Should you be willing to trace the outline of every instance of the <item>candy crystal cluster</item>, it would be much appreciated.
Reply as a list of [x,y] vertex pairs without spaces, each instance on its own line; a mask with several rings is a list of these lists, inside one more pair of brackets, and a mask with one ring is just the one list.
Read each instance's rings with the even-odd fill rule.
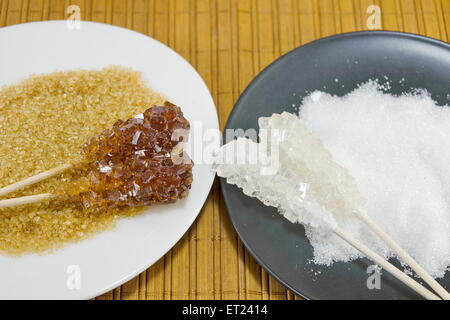
[[186,196],[191,186],[193,163],[182,149],[176,147],[186,136],[190,127],[189,123],[184,117],[180,108],[166,101],[165,106],[154,106],[126,121],[117,121],[112,128],[93,138],[85,144],[84,150],[90,169],[87,176],[76,183],[70,190],[66,190],[66,195],[75,200],[81,201],[85,207],[98,206],[142,206],[163,203],[170,203]]
[[[262,145],[254,142],[250,139],[238,138],[221,147],[217,155],[213,168],[220,177],[226,178],[227,182],[235,185],[242,189],[243,193],[251,197],[255,197],[266,205],[276,207],[280,213],[293,223],[301,223],[310,225],[315,227],[328,229],[334,226],[334,220],[330,213],[326,211],[325,207],[316,201],[310,194],[310,185],[300,176],[290,168],[290,159],[280,159],[276,173],[272,174],[263,174],[266,163],[265,161],[256,163],[249,161],[252,156],[245,159],[242,158],[242,149],[256,154],[261,152]],[[235,162],[227,162],[222,160],[229,159],[230,154],[236,154]]]
[[281,167],[288,171],[284,175],[294,175],[303,186],[307,185],[307,196],[320,203],[323,209],[335,215],[344,216],[352,215],[353,213],[364,214],[365,210],[365,202],[356,185],[354,179],[346,169],[334,161],[330,153],[319,139],[314,136],[312,132],[306,125],[305,121],[294,114],[284,112],[280,114],[275,114],[270,117],[258,119],[261,132],[267,132],[266,136],[261,136],[261,141],[279,150],[270,152],[278,157]]
[[316,139],[305,125],[303,120],[292,114],[285,112],[281,114],[275,114],[270,117],[259,119],[259,133],[260,143],[256,143],[248,139],[240,138],[223,146],[219,152],[214,167],[219,176],[227,178],[228,182],[242,188],[244,193],[250,196],[256,197],[266,205],[277,207],[280,213],[292,222],[301,223],[317,228],[324,229],[333,228],[336,223],[333,215],[347,215],[363,208],[364,202],[354,184],[353,178],[349,175],[345,169],[335,163],[320,141]]

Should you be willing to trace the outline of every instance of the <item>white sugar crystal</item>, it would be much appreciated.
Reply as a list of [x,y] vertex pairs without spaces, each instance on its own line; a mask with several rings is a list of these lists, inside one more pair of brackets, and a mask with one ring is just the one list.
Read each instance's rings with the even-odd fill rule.
[[139,151],[135,151],[134,154],[137,155],[141,156],[145,156],[145,150],[137,150]]
[[311,93],[310,98],[315,102],[317,102],[321,97],[323,92],[319,91],[315,91]]
[[102,173],[108,173],[112,171],[112,168],[109,166],[100,166],[99,171]]
[[134,135],[133,136],[131,143],[132,145],[136,145],[140,137],[142,132],[140,131],[136,131]]

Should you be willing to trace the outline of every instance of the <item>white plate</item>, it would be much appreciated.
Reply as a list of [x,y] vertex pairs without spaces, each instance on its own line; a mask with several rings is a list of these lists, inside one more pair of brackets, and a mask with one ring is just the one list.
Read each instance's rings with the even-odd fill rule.
[[[52,254],[36,255],[32,254],[17,258],[0,256],[0,299],[15,299],[38,298],[81,299],[92,298],[120,285],[146,269],[166,253],[181,237],[195,220],[205,201],[211,187],[214,177],[208,165],[199,163],[195,156],[196,164],[194,168],[194,182],[188,197],[176,204],[159,207],[134,218],[121,220],[114,230],[102,233],[93,238],[76,244],[72,244]],[[172,102],[181,106],[186,117],[193,126],[192,131],[201,126],[205,129],[218,129],[218,121],[215,106],[207,87],[192,66],[174,51],[157,41],[141,34],[125,29],[109,25],[81,21],[81,29],[69,29],[64,20],[23,24],[0,29],[0,85],[12,84],[29,75],[76,68],[97,69],[113,64],[131,67],[141,72],[151,87],[167,96]],[[69,277],[77,272],[79,266],[80,276],[80,289],[68,289],[67,282]]]

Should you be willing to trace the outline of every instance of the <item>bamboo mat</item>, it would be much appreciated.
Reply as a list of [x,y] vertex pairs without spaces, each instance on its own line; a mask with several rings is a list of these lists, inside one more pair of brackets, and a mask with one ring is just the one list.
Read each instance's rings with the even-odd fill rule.
[[[168,45],[188,60],[199,72],[208,86],[216,103],[222,129],[238,96],[259,71],[279,56],[300,45],[322,37],[338,33],[367,29],[366,22],[369,16],[366,12],[369,5],[378,5],[381,9],[382,29],[403,31],[421,34],[447,41],[450,30],[450,0],[114,0],[0,0],[0,27],[34,21],[63,19],[67,17],[66,8],[73,3],[81,7],[81,19],[123,26],[148,35]],[[299,299],[262,270],[239,240],[229,220],[216,182],[201,213],[195,223],[174,248],[150,268],[124,285],[97,298],[102,299]]]

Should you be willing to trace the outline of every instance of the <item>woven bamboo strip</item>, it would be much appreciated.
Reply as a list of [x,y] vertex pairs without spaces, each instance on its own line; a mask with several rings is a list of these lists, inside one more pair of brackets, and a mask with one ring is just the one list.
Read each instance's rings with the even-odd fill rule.
[[[436,15],[438,18],[438,23],[440,36],[440,40],[444,41],[448,41],[448,36],[445,24],[443,9],[442,4],[440,0],[436,0],[434,1],[435,5],[435,9]],[[430,19],[433,19],[433,16],[430,16]]]
[[278,37],[279,43],[277,54],[280,55],[284,54],[296,47],[295,30],[295,14],[293,6],[294,1],[290,0],[282,0],[278,1],[273,1],[277,8],[278,12],[274,17],[276,20],[275,24],[276,26],[276,33]]
[[433,1],[421,1],[423,0],[417,2],[417,13],[419,17],[418,19],[423,25],[423,29],[424,33],[423,34],[430,37],[440,39],[445,39],[445,34],[443,35],[440,29],[440,25],[439,16],[440,16],[437,11],[436,3]]
[[340,27],[339,32],[340,32],[344,33],[353,31],[356,29],[355,24],[354,13],[354,9],[353,5],[352,0],[343,0],[341,1],[337,1],[335,4],[335,10],[340,13],[339,14],[340,24],[339,22]]
[[400,5],[402,14],[404,31],[407,32],[415,33],[419,33],[418,22],[417,24],[416,13],[415,9],[416,11],[414,0],[403,0],[405,1],[400,1]]
[[317,1],[317,7],[319,11],[320,31],[320,37],[324,37],[332,35],[336,33],[336,26],[333,8],[333,1],[328,0]]
[[44,9],[44,1],[40,0],[36,1],[31,0],[28,4],[27,12],[27,18],[22,21],[23,22],[29,22],[38,21],[42,20],[42,17]]
[[224,0],[219,0],[217,4],[217,61],[217,78],[218,92],[217,101],[219,117],[219,120],[222,130],[226,122],[229,112],[229,106],[232,105],[236,95],[234,87],[236,86],[236,82],[234,82],[234,77],[235,75],[233,61],[233,48],[235,47],[232,35],[232,21],[231,2]]
[[[417,24],[418,34],[425,35],[426,33],[423,16],[422,12],[422,8],[421,3],[420,1],[415,0],[413,4],[414,6],[414,10]],[[429,2],[428,6],[432,5],[432,1],[429,1]]]
[[12,25],[20,23],[21,19],[21,14],[22,2],[20,1],[12,1],[8,0],[7,3],[6,10],[7,14],[6,21],[6,25]]
[[135,31],[145,34],[147,33],[147,23],[148,25],[147,17],[148,19],[147,13],[149,2],[144,0],[135,0],[129,2],[128,15],[128,19],[130,24],[131,24],[130,28]]
[[365,30],[364,29],[366,24],[366,20],[364,18],[364,22],[362,19],[361,12],[361,0],[353,0],[352,3],[354,15],[353,18],[355,25],[355,31]]
[[94,1],[91,1],[90,5],[91,7],[91,17],[92,21],[96,22],[105,23],[106,21],[106,0],[98,0]]
[[[388,8],[392,8],[391,9],[393,13],[393,24],[388,26],[387,22],[384,21],[385,25],[383,27],[389,30],[403,30],[403,21],[398,5],[397,1],[386,1],[388,4]],[[384,7],[382,7],[382,10],[384,10]]]
[[24,22],[28,21],[28,14],[29,0],[22,0],[21,4],[20,15],[20,23],[26,23]]
[[2,0],[0,3],[0,27],[6,26],[7,24],[6,18],[7,16],[8,1],[6,0]]
[[316,31],[318,28],[317,24],[314,22],[318,19],[314,13],[312,0],[307,0],[303,1],[297,0],[298,10],[299,29],[300,35],[300,43],[305,44],[314,40],[317,38]]
[[156,263],[146,271],[146,288],[145,299],[156,300],[164,299],[165,295],[164,288],[165,282],[165,275],[164,271],[165,267],[165,258],[163,257]]
[[396,8],[395,5],[395,1],[389,0],[382,0],[380,6],[382,14],[381,16],[382,20],[382,25],[383,29],[390,30],[397,30],[401,27],[398,21]]
[[443,17],[444,29],[447,36],[447,40],[450,39],[450,1],[446,0],[441,0],[440,3],[440,7],[442,8],[441,12]]

